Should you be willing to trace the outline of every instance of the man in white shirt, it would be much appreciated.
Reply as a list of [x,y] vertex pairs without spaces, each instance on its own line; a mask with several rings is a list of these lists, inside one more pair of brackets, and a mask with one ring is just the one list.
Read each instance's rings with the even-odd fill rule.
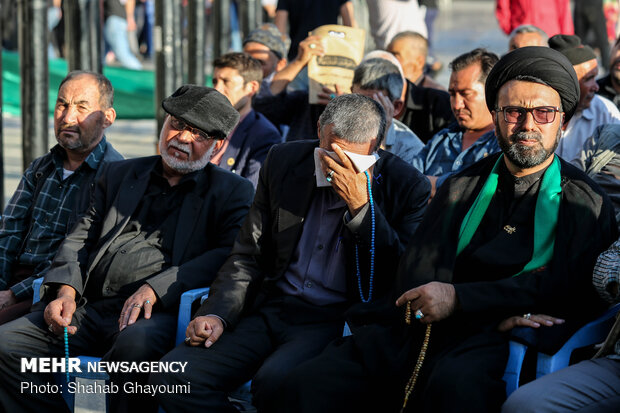
[[580,99],[576,113],[564,128],[556,153],[566,160],[571,161],[577,157],[585,142],[594,132],[597,127],[604,124],[620,123],[620,112],[612,102],[596,94],[599,88],[596,79],[598,72],[598,67],[596,56],[590,47],[582,45],[580,37],[572,35],[555,35],[549,39],[549,46],[565,55],[571,63],[577,74],[580,86]]

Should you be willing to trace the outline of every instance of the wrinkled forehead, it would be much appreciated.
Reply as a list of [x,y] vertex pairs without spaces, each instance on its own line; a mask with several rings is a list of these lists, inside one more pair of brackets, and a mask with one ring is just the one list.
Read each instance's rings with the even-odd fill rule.
[[558,92],[550,86],[532,81],[518,80],[510,80],[502,85],[498,92],[496,106],[509,106],[513,105],[530,107],[537,106],[550,106],[561,107],[561,98]]

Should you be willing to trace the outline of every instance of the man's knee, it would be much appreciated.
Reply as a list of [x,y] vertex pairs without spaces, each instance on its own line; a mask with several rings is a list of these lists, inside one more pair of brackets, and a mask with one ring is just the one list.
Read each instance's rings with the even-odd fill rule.
[[502,413],[533,413],[539,411],[544,411],[542,402],[532,395],[530,389],[527,387],[521,387],[511,394],[502,407]]
[[[25,318],[19,318],[10,322],[0,326],[0,346],[0,359],[5,360],[8,358],[14,357],[24,346],[25,342],[31,340],[32,338],[28,339],[29,334],[25,334],[25,330],[27,329]],[[40,346],[42,355],[44,352],[44,346]]]
[[110,351],[104,358],[112,360],[136,361],[143,360],[157,360],[173,347],[173,331],[168,334],[160,330],[156,333],[153,332],[153,326],[149,323],[142,323],[138,322],[126,328],[119,333]]

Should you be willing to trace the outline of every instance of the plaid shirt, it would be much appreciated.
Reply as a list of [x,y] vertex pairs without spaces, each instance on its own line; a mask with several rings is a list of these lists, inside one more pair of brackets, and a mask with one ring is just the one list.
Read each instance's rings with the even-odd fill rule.
[[620,239],[613,243],[611,247],[600,255],[594,268],[593,275],[593,283],[598,293],[606,302],[611,303],[618,302],[620,297],[612,295],[612,288],[620,282]]
[[[96,170],[104,156],[107,143],[104,137],[78,168],[70,176],[63,180],[63,161],[66,152],[57,144],[50,150],[55,171],[48,176],[42,176],[37,179],[45,179],[38,196],[33,200],[33,193],[36,189],[37,181],[33,167],[36,161],[31,164],[22,177],[18,187],[9,202],[0,221],[0,291],[9,287],[18,299],[24,299],[32,296],[32,282],[48,269],[57,250],[69,230],[67,226],[71,215],[74,211],[78,195],[88,170]],[[11,279],[13,265],[16,259],[19,264],[34,266],[34,275],[13,286],[8,285]],[[29,220],[29,211],[33,201],[32,215]]]

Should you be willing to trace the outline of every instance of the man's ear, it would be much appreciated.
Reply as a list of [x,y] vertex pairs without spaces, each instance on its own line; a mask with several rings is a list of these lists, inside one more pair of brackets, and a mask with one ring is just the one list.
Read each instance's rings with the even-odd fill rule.
[[219,153],[223,146],[226,139],[217,139],[214,144],[214,148],[212,154],[211,153],[211,158],[212,158]]
[[252,97],[257,94],[260,88],[260,82],[256,81],[251,81],[247,83],[244,87],[247,94]]
[[401,114],[405,108],[405,105],[403,100],[399,98],[399,99],[396,100],[392,102],[394,107],[394,118],[398,119]]
[[113,124],[116,118],[116,112],[114,108],[110,107],[110,108],[104,110],[104,120],[103,125],[104,129],[107,128]]
[[285,58],[283,58],[279,60],[276,66],[275,71],[278,72],[285,68],[287,64],[287,59]]

